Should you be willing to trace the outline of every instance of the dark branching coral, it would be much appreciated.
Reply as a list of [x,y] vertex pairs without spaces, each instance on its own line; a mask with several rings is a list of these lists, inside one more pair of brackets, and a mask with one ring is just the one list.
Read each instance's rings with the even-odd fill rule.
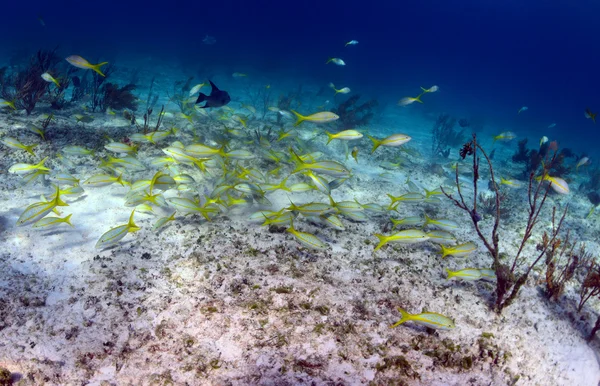
[[[526,282],[532,270],[541,260],[549,249],[555,244],[567,212],[568,205],[562,215],[557,217],[555,208],[552,209],[552,225],[550,233],[544,233],[542,243],[538,244],[536,254],[530,259],[523,259],[524,249],[539,221],[539,215],[544,208],[548,194],[549,184],[544,184],[542,180],[536,181],[532,172],[529,177],[527,219],[524,232],[518,249],[511,263],[507,264],[500,261],[499,234],[501,196],[495,179],[493,167],[488,155],[477,141],[476,135],[473,133],[472,146],[473,196],[472,202],[467,203],[460,188],[458,167],[455,176],[455,181],[457,188],[457,198],[442,189],[445,195],[458,207],[468,214],[478,236],[485,246],[493,260],[493,267],[496,273],[497,281],[496,289],[495,310],[499,313],[516,299],[520,289]],[[495,207],[494,222],[490,236],[485,237],[479,224],[482,218],[479,214],[478,187],[480,160],[478,152],[482,155],[489,171],[495,196]],[[553,156],[547,164],[555,159],[556,151]],[[542,173],[548,173],[548,169],[544,169]]]
[[1,96],[6,100],[15,102],[15,106],[19,109],[25,109],[28,115],[32,112],[36,105],[47,92],[50,84],[41,77],[45,72],[57,73],[53,69],[61,59],[56,55],[55,50],[39,50],[30,60],[28,65],[21,70],[10,74],[5,70],[3,74]]
[[90,107],[92,111],[96,111],[96,109],[100,109],[101,111],[105,111],[106,109],[104,102],[105,92],[105,81],[107,80],[114,70],[114,66],[112,64],[108,64],[103,68],[104,78],[95,72],[92,75],[92,80],[88,83],[80,85],[84,88],[83,93],[85,95],[91,95]]
[[563,240],[557,238],[547,250],[545,263],[547,267],[546,270],[546,290],[547,294],[551,299],[556,301],[563,292],[567,282],[572,279],[577,268],[585,261],[589,260],[590,256],[586,253],[584,244],[580,246],[577,252],[574,251],[578,243],[572,243],[569,237],[569,231]]
[[[580,313],[587,301],[593,297],[600,295],[600,267],[593,259],[589,259],[582,264],[586,272],[586,274],[581,286],[580,295],[580,301],[578,307]],[[600,330],[600,316],[599,316],[588,338],[591,341],[594,337],[597,331]]]
[[[525,166],[522,176],[526,178],[529,174],[534,173],[541,167],[543,162],[545,167],[549,174],[555,177],[564,177],[571,171],[564,163],[565,159],[574,156],[571,150],[567,148],[557,152],[558,146],[557,142],[548,142],[544,144],[537,150],[527,148],[527,138],[518,142],[518,148],[512,157],[513,162],[524,164]],[[555,154],[550,159],[549,154]]]
[[448,157],[450,148],[458,146],[464,142],[464,130],[455,130],[457,120],[451,117],[447,114],[440,114],[432,128],[432,155],[436,156],[440,155]]
[[104,87],[104,95],[100,107],[103,112],[108,108],[115,110],[119,110],[128,109],[133,111],[137,110],[137,103],[135,95],[131,92],[137,87],[133,84],[129,84],[120,88],[116,85],[112,83],[107,83]]
[[332,111],[340,117],[338,121],[342,129],[349,129],[367,125],[374,116],[373,110],[378,104],[377,100],[373,99],[359,105],[357,101],[361,98],[360,93],[352,96],[342,103]]

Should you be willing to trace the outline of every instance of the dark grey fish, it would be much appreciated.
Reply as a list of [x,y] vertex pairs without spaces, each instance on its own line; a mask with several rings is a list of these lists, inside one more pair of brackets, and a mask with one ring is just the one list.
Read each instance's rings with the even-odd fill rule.
[[229,94],[225,91],[219,90],[213,82],[209,81],[212,88],[210,95],[206,95],[200,92],[198,98],[195,103],[197,104],[202,102],[206,102],[205,106],[201,106],[201,108],[206,108],[213,107],[213,108],[225,106],[229,103],[231,99]]

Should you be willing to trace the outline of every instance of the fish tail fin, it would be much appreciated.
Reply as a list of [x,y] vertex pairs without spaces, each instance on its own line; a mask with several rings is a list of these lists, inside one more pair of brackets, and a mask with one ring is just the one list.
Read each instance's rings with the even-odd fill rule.
[[124,183],[122,179],[122,174],[118,176],[115,182],[119,183],[122,186],[124,186]]
[[326,64],[330,63],[334,58],[329,58],[326,62]]
[[420,94],[416,97],[415,97],[414,101],[419,103],[423,104],[423,102],[420,98],[427,92],[424,92]]
[[51,170],[44,165],[48,158],[49,157],[46,157],[40,161],[36,166],[36,169],[41,170],[48,171]]
[[328,137],[327,146],[334,138],[334,134],[332,134],[326,131],[325,133]]
[[594,124],[595,122],[596,124],[596,119],[595,121],[597,113],[595,114],[590,114],[591,118]]
[[397,309],[400,313],[401,315],[401,319],[392,325],[390,328],[394,328],[410,320],[411,316],[411,314],[399,307],[397,307]]
[[305,163],[291,147],[290,148],[290,152],[292,160],[296,166],[296,168],[290,173],[292,174],[296,173],[304,169],[303,166]]
[[56,188],[55,196],[53,201],[53,205],[56,207],[57,206],[68,206],[68,204],[61,200],[60,197],[60,190],[58,185],[57,184],[55,190]]
[[442,256],[440,257],[445,258],[447,256],[451,253],[450,249],[445,247],[444,245],[441,245],[441,248]]
[[379,242],[377,246],[375,247],[374,251],[376,251],[378,250],[386,244],[387,244],[388,241],[388,237],[384,235],[378,234],[374,234],[379,240]]
[[446,268],[445,269],[447,274],[447,278],[448,280],[452,279],[455,275],[450,269]]
[[134,221],[134,219],[135,209],[134,209],[131,214],[129,218],[128,225],[127,223],[128,228],[128,232],[132,233],[137,231],[141,229],[141,228],[136,225]]
[[335,90],[335,87],[333,83],[331,83],[333,82],[329,83],[329,87]]
[[195,104],[197,104],[205,101],[207,97],[207,95],[204,95],[206,94],[200,92],[196,101]]
[[293,110],[290,111],[296,116],[297,120],[294,126],[297,126],[301,124],[306,118],[297,112]]
[[430,92],[428,90],[422,87],[420,87],[423,92],[424,93]]
[[36,155],[33,152],[33,148],[34,148],[38,145],[36,144],[31,144],[33,145],[25,146],[24,145],[24,149],[30,154],[33,155]]
[[100,67],[105,65],[109,63],[107,62],[102,62],[95,65],[93,65],[90,67],[93,71],[97,72],[100,76],[105,77],[105,76],[100,69]]
[[369,135],[366,136],[373,142],[372,154],[373,153],[374,153],[377,148],[381,145],[382,141],[379,140]]
[[73,225],[70,220],[71,220],[71,218],[72,214],[70,214],[64,218],[63,219],[62,221],[71,226],[72,228],[73,226]]

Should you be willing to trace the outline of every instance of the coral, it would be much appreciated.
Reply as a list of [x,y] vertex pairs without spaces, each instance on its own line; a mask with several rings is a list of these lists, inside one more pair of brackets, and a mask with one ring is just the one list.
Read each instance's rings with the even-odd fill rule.
[[577,268],[585,261],[589,259],[589,255],[585,252],[585,246],[580,246],[579,251],[575,254],[575,248],[578,243],[571,243],[569,239],[569,232],[567,232],[564,240],[557,238],[546,252],[546,292],[551,299],[556,301],[564,291],[566,282],[572,279]]
[[19,109],[25,109],[28,115],[32,112],[36,105],[47,92],[49,88],[49,83],[41,78],[42,74],[49,72],[56,73],[53,69],[61,59],[56,55],[55,50],[39,50],[30,60],[28,65],[20,71],[9,74],[4,69],[1,83],[2,87],[1,94],[3,99],[15,102],[15,106]]
[[374,115],[373,110],[378,104],[377,100],[373,99],[359,105],[357,101],[361,98],[360,94],[356,94],[344,101],[336,108],[331,111],[335,113],[340,117],[338,121],[342,129],[350,129],[367,125]]
[[[528,140],[526,138],[518,142],[518,148],[512,157],[512,162],[519,163],[526,165],[521,176],[526,176],[537,171],[543,163],[549,174],[556,177],[565,177],[571,170],[564,165],[565,158],[576,157],[569,148],[562,149],[558,152],[558,144],[555,142],[545,143],[540,146],[539,150],[531,149],[527,149],[527,144]],[[549,154],[553,154],[552,158]]]
[[[451,117],[447,114],[440,114],[438,117],[432,128],[432,155],[436,156],[441,155],[447,158],[449,154],[449,148],[455,147],[464,142],[464,130],[455,130],[457,120]],[[466,122],[462,122],[461,127],[466,127],[462,126]]]
[[92,73],[92,79],[90,82],[82,83],[83,91],[84,95],[91,95],[90,107],[92,111],[96,111],[99,107],[102,111],[106,111],[106,107],[104,107],[104,97],[105,93],[104,82],[107,80],[114,70],[114,65],[109,64],[103,68],[104,78],[95,72]]
[[[493,260],[493,267],[496,271],[497,283],[494,310],[499,313],[515,300],[520,289],[526,282],[532,270],[555,244],[568,210],[568,205],[560,217],[556,217],[556,207],[552,211],[552,226],[549,234],[544,232],[542,242],[537,245],[537,251],[530,261],[521,258],[526,244],[532,236],[535,228],[539,221],[539,215],[544,208],[549,189],[549,184],[543,184],[543,180],[536,181],[532,172],[529,177],[527,218],[524,233],[511,265],[501,263],[499,243],[500,237],[498,233],[500,220],[501,196],[495,178],[492,163],[484,149],[477,142],[476,134],[473,134],[473,138],[470,146],[473,150],[471,155],[473,160],[472,169],[473,173],[473,202],[468,204],[460,189],[458,168],[456,169],[455,180],[458,198],[453,197],[442,188],[443,193],[459,208],[468,213],[478,236],[485,246]],[[478,212],[478,185],[480,160],[477,154],[478,150],[482,154],[488,166],[493,190],[495,194],[495,207],[494,222],[490,236],[484,236],[479,224],[481,217]],[[556,159],[556,151],[548,164]],[[543,173],[548,173],[548,169],[544,168]]]
[[120,88],[116,85],[112,83],[107,83],[104,87],[104,93],[102,101],[100,105],[102,111],[106,111],[106,109],[110,108],[114,110],[119,110],[128,109],[133,111],[137,111],[137,105],[136,96],[132,92],[137,87],[133,84],[129,84]]
[[194,77],[190,77],[185,81],[175,81],[173,87],[173,92],[172,96],[168,91],[167,95],[170,101],[177,105],[182,113],[189,115],[193,108],[193,104],[190,108],[190,104],[188,103],[189,97],[188,93],[191,87],[191,83]]

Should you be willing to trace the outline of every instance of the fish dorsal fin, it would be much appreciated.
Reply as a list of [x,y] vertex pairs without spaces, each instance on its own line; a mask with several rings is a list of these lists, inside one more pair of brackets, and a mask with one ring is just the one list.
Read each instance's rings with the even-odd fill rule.
[[216,85],[210,80],[209,81],[209,82],[212,88],[212,92],[216,91],[220,91]]

